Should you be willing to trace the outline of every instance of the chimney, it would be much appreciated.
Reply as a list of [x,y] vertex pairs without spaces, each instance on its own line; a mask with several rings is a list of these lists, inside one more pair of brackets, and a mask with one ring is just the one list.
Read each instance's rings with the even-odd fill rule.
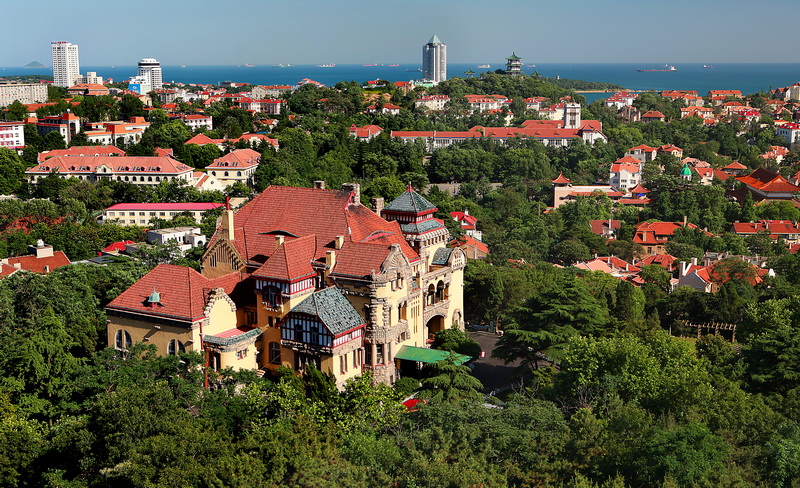
[[332,271],[336,264],[336,252],[332,250],[326,252],[325,262],[326,266],[325,276],[329,275]]
[[315,180],[313,183],[313,188],[318,189],[325,189],[325,181],[321,180]]
[[221,217],[221,221],[220,234],[222,238],[232,241],[235,239],[234,226],[234,212],[228,206],[223,212]]
[[686,276],[688,269],[689,265],[690,264],[684,261],[682,261],[678,264],[680,264],[679,273],[679,278],[682,278]]
[[29,246],[29,252],[34,255],[38,258],[52,257],[54,254],[53,247],[44,243],[40,238],[34,246]]
[[688,216],[686,215],[684,215],[683,222],[683,227],[687,227],[688,223]]
[[693,265],[697,265],[698,263],[698,259],[696,257],[692,257],[694,258],[691,258],[691,264]]
[[384,198],[382,197],[371,198],[371,203],[373,210],[376,214],[380,216],[381,212],[384,207]]
[[340,236],[335,236],[335,249],[339,250],[340,249],[342,248],[344,241],[344,236],[338,235]]
[[358,204],[360,203],[360,185],[357,183],[344,183],[342,186],[342,190],[348,192],[354,193],[353,203]]
[[283,245],[285,239],[284,236],[280,235],[276,235],[275,238],[275,249],[277,249],[282,245]]

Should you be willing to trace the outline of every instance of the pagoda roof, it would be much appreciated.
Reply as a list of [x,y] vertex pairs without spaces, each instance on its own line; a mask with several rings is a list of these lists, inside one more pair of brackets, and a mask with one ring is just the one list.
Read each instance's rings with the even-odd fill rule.
[[571,183],[571,180],[570,180],[563,175],[563,172],[560,172],[558,177],[555,179],[551,180],[552,183],[558,184],[562,184]]
[[521,58],[517,56],[516,55],[516,54],[512,52],[512,56],[505,58],[508,60],[521,60]]
[[409,187],[409,189],[387,205],[384,209],[385,211],[396,212],[416,213],[417,214],[428,213],[436,211],[438,209],[433,204]]
[[651,191],[646,188],[640,183],[633,188],[629,190],[632,193],[648,193]]

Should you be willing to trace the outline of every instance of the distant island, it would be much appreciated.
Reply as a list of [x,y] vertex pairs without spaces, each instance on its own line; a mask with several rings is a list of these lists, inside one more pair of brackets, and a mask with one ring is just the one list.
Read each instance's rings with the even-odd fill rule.
[[24,68],[45,68],[45,65],[42,64],[37,61],[33,61],[24,66]]

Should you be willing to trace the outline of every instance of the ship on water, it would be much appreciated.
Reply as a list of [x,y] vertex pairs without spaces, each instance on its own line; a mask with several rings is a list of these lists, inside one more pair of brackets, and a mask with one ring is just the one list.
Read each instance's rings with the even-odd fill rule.
[[705,64],[704,63],[703,68],[708,69],[713,69],[713,66],[711,65],[707,65]]
[[483,69],[487,69],[491,68],[490,64],[480,64],[482,65],[478,65],[477,68]]
[[317,67],[324,68],[332,68],[336,66],[336,64],[332,63],[327,63],[325,64],[321,64],[317,65]]
[[274,64],[276,65],[271,65],[275,68],[290,68],[294,66],[291,64]]
[[677,68],[673,65],[665,65],[664,68],[656,69],[644,69],[640,68],[636,70],[639,72],[668,72],[677,71]]
[[379,65],[377,64],[364,64],[361,66],[368,67],[376,67]]

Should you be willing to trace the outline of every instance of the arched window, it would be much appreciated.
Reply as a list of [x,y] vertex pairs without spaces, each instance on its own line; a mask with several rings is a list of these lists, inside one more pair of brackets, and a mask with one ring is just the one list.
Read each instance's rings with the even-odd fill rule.
[[184,344],[179,341],[175,339],[171,339],[168,344],[168,355],[176,355],[179,353],[185,353],[185,348]]
[[241,171],[238,171],[237,174],[237,176],[241,177],[242,175]]
[[124,351],[132,346],[132,339],[130,335],[127,331],[121,329],[117,331],[115,338],[115,349]]
[[225,177],[228,177],[229,176],[229,172],[227,171],[225,171],[224,174]]

